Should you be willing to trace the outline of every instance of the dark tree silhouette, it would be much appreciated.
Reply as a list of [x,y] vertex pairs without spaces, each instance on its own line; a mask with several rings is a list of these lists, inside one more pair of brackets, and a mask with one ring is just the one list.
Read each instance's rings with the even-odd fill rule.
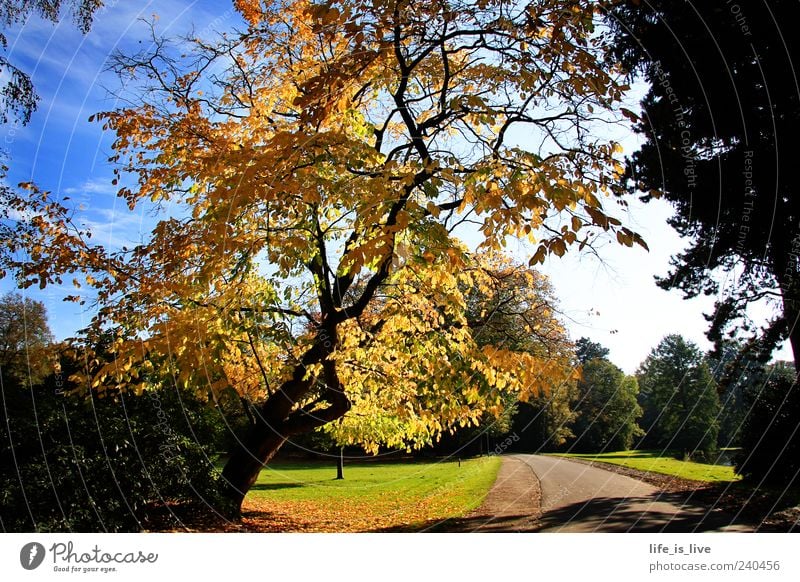
[[[662,0],[644,1],[627,1],[611,8],[609,21],[616,32],[616,51],[633,76],[640,73],[652,85],[642,102],[643,115],[637,127],[645,143],[631,159],[628,170],[630,189],[647,192],[661,191],[677,212],[671,223],[691,243],[687,250],[674,257],[671,272],[657,281],[664,289],[679,288],[687,297],[720,292],[721,275],[735,276],[735,289],[727,289],[710,316],[709,338],[719,344],[733,326],[753,332],[751,343],[767,356],[781,340],[789,337],[796,361],[800,355],[800,263],[800,198],[795,191],[793,168],[796,164],[800,126],[799,87],[791,56],[799,53],[798,36],[786,28],[800,20],[800,4],[794,0],[775,0],[739,4],[719,0],[689,3]],[[772,299],[777,316],[763,329],[754,331],[744,312],[749,303]]]
[[606,359],[610,351],[599,343],[591,341],[589,338],[582,337],[576,341],[575,346],[576,355],[578,360],[582,365],[594,359]]

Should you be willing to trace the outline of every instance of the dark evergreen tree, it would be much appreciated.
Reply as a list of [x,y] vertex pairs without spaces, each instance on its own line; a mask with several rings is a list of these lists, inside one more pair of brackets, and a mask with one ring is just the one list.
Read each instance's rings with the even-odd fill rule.
[[739,447],[740,437],[750,405],[747,395],[754,387],[762,385],[765,372],[765,364],[742,347],[741,342],[727,341],[722,344],[721,348],[706,356],[713,377],[718,387],[721,409],[719,423],[720,427],[719,442],[721,447]]
[[711,459],[717,449],[720,407],[716,385],[702,353],[697,346],[678,335],[668,335],[651,352],[641,366],[637,375],[640,389],[640,402],[643,410],[644,446],[678,451],[682,456],[703,459]]
[[759,382],[753,382],[748,388],[745,398],[749,410],[741,434],[741,447],[736,458],[737,472],[747,480],[758,486],[790,487],[800,482],[800,428],[797,420],[800,416],[800,387],[795,380],[796,374],[794,367],[788,363],[780,362],[768,367]]
[[[797,75],[793,74],[793,55],[800,54],[800,37],[789,27],[800,20],[800,4],[795,0],[776,0],[742,3],[714,0],[702,2],[647,1],[630,0],[611,6],[608,21],[616,33],[617,53],[633,76],[642,75],[651,85],[642,103],[643,113],[637,128],[645,142],[629,163],[629,189],[643,192],[661,191],[677,212],[671,223],[689,242],[689,248],[674,258],[672,271],[657,282],[663,287],[680,289],[687,297],[718,294],[723,276],[735,277],[735,288],[726,288],[710,319],[709,337],[718,344],[734,326],[752,331],[756,349],[766,358],[778,342],[789,337],[796,361],[800,356],[800,262],[800,206],[792,171],[797,161],[800,113]],[[746,305],[764,299],[773,299],[776,315],[767,327],[756,331],[746,317]]]
[[585,364],[590,361],[596,359],[607,359],[610,351],[599,343],[591,341],[590,338],[582,337],[575,342],[576,357],[581,364]]

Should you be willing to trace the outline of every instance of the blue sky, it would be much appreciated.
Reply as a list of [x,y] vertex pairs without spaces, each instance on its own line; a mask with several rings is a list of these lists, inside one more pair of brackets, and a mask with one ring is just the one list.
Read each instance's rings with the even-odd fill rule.
[[[117,87],[115,76],[107,71],[108,56],[118,49],[131,51],[148,45],[148,28],[142,21],[158,13],[157,31],[172,36],[194,29],[199,37],[240,24],[239,17],[228,3],[204,1],[175,1],[154,3],[111,2],[97,14],[93,30],[85,36],[76,31],[69,18],[57,26],[34,18],[8,33],[10,59],[31,73],[41,101],[28,127],[12,123],[0,128],[0,146],[11,156],[9,183],[32,180],[45,189],[70,197],[80,207],[82,220],[93,229],[95,241],[116,246],[140,242],[152,226],[152,218],[143,211],[132,213],[115,196],[117,188],[111,184],[112,166],[107,162],[114,136],[104,133],[100,124],[87,122],[90,114],[114,108],[116,101],[108,90]],[[666,292],[656,287],[652,276],[667,274],[669,257],[685,245],[666,223],[672,211],[665,202],[633,203],[624,219],[644,236],[652,251],[623,248],[610,242],[602,247],[600,259],[585,254],[569,253],[561,259],[552,256],[542,270],[551,277],[573,339],[584,335],[611,348],[611,360],[631,374],[650,350],[667,333],[680,333],[706,348],[710,346],[703,335],[707,325],[701,314],[711,309],[713,298],[684,301],[678,292]],[[70,284],[41,291],[27,290],[28,295],[45,303],[55,335],[60,339],[72,335],[91,318],[76,305],[62,303],[61,298],[76,291]],[[631,136],[620,136],[629,150],[636,146]],[[0,281],[2,292],[14,287],[9,280]],[[776,357],[791,359],[786,347]],[[531,250],[520,245],[516,250],[523,255]]]
[[[58,26],[33,17],[7,33],[9,59],[31,75],[41,102],[27,127],[13,122],[0,128],[0,146],[11,158],[7,182],[13,184],[32,179],[42,188],[69,198],[79,209],[82,222],[92,230],[94,241],[117,247],[139,243],[152,226],[152,218],[144,208],[130,213],[125,204],[116,198],[117,187],[111,184],[113,167],[108,163],[114,136],[103,131],[101,123],[87,121],[93,113],[114,108],[118,102],[111,92],[120,86],[115,75],[108,71],[109,58],[116,50],[135,51],[149,46],[149,28],[146,22],[155,20],[157,31],[174,37],[193,30],[200,37],[241,23],[230,3],[189,1],[156,2],[110,2],[96,14],[95,23],[89,34],[81,35],[68,14]],[[53,332],[60,339],[72,335],[90,320],[91,314],[74,304],[62,302],[63,297],[78,293],[68,279],[64,285],[25,291],[30,297],[45,302]],[[13,281],[2,280],[0,291],[13,289]]]

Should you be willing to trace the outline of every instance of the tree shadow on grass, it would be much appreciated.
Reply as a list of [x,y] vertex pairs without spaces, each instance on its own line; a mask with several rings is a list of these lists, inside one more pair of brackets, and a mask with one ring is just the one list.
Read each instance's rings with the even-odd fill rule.
[[303,484],[295,483],[287,483],[265,484],[261,484],[257,483],[251,487],[250,491],[270,491],[288,489],[296,488],[300,488],[304,486]]
[[[642,450],[643,451],[630,452],[615,454],[610,454],[604,453],[600,454],[584,453],[579,453],[578,459],[593,460],[602,461],[608,459],[652,459],[663,458],[669,460],[677,460],[678,456],[668,452],[660,453],[652,451]],[[566,457],[565,458],[570,459],[570,457]]]

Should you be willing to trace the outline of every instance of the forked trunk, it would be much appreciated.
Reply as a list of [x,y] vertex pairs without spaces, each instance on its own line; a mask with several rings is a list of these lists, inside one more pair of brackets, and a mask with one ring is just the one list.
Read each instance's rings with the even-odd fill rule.
[[[307,433],[327,423],[342,417],[350,408],[350,403],[339,381],[334,362],[326,359],[332,351],[334,344],[324,339],[335,335],[329,334],[307,351],[291,377],[260,406],[255,416],[257,420],[231,454],[222,472],[224,487],[223,493],[227,502],[223,511],[232,517],[239,516],[244,498],[257,479],[261,470],[274,456],[287,439],[295,435]],[[322,363],[324,384],[320,386],[318,378],[308,375],[308,366],[318,362]],[[311,402],[306,401],[313,390],[320,390],[319,395]]]

